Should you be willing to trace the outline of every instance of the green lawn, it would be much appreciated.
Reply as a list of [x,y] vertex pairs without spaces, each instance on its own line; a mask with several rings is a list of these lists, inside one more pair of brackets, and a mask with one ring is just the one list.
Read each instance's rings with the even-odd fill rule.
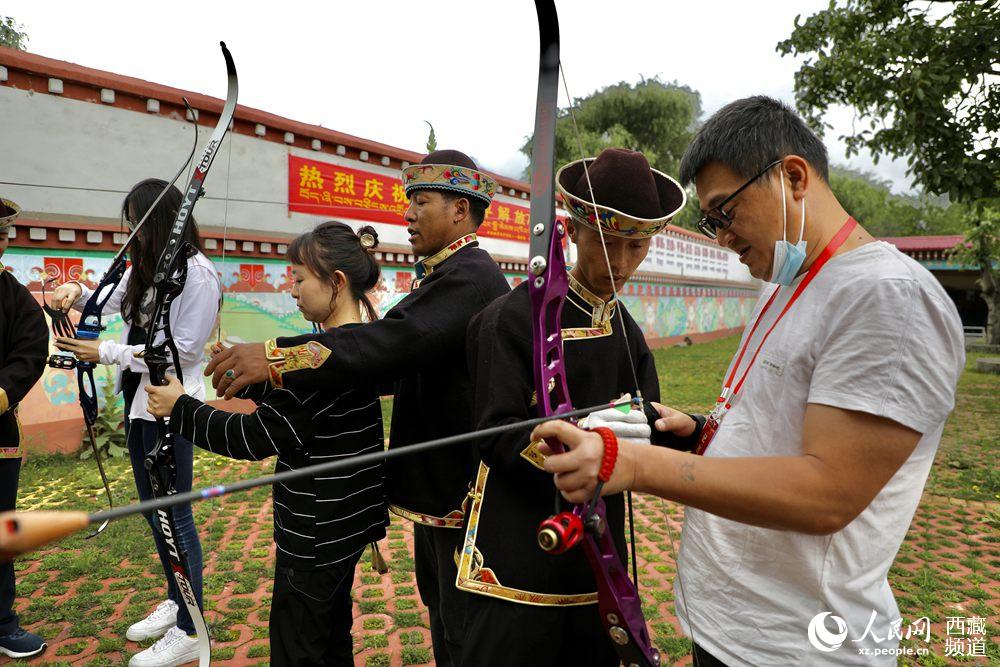
[[[956,411],[950,420],[922,502],[890,576],[904,620],[928,616],[933,624],[932,655],[899,664],[952,664],[943,655],[946,617],[979,615],[987,620],[987,637],[996,637],[1000,602],[1000,473],[997,468],[1000,433],[1000,376],[976,373],[973,355],[960,383]],[[88,665],[123,665],[138,646],[124,641],[127,624],[145,615],[162,596],[162,575],[152,552],[148,526],[135,517],[114,523],[94,541],[78,535],[17,562],[21,622],[51,640],[43,662]],[[207,614],[213,631],[215,664],[267,664],[267,618],[273,566],[269,488],[199,503],[194,511],[204,547]],[[358,664],[371,665],[427,664],[431,659],[426,617],[414,588],[410,529],[397,521],[383,547],[392,571],[382,577],[360,566],[355,588],[357,621],[355,636]],[[679,636],[672,610],[672,553],[659,504],[641,498],[636,512],[644,606],[657,644],[666,652],[664,664],[683,663],[688,643]],[[731,338],[685,348],[671,348],[655,351],[664,403],[692,412],[710,407],[737,339]],[[64,458],[31,456],[22,470],[20,509],[100,509],[103,496],[94,462]],[[197,451],[196,478],[201,486],[261,474],[272,465],[233,462]],[[109,461],[108,469],[117,503],[131,502],[135,496],[127,461]],[[1000,665],[1000,649],[992,642],[986,660]],[[681,516],[677,507],[667,504],[672,523]]]

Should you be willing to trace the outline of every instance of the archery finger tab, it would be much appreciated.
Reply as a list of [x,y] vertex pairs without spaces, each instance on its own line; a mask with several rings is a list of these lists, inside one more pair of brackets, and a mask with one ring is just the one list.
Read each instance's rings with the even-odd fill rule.
[[45,545],[63,538],[86,527],[89,523],[88,516],[85,512],[71,511],[39,511],[35,512],[8,512],[0,513],[0,561],[7,562],[17,556],[34,550]]

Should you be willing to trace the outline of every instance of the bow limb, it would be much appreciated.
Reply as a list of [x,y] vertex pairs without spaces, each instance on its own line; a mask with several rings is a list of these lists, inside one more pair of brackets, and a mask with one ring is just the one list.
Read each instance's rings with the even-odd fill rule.
[[[533,360],[536,396],[540,417],[568,413],[572,408],[565,371],[561,330],[561,314],[568,288],[563,242],[566,235],[565,225],[556,219],[554,183],[555,161],[555,137],[559,76],[559,40],[558,19],[553,0],[535,0],[540,35],[539,76],[535,126],[533,137],[529,256],[529,293],[532,309]],[[572,512],[583,522],[585,529],[582,545],[598,585],[598,605],[601,621],[616,651],[624,664],[651,667],[659,665],[659,652],[652,646],[641,608],[641,601],[618,555],[606,523],[604,501],[597,496],[590,505],[576,505]],[[554,452],[564,451],[561,443],[554,441],[547,443]]]
[[[226,64],[228,80],[227,98],[218,122],[182,196],[182,200],[165,246],[157,262],[153,279],[153,307],[143,357],[148,369],[151,384],[159,386],[166,384],[166,371],[172,365],[179,380],[183,381],[178,351],[171,332],[170,313],[172,301],[183,291],[187,276],[187,260],[198,251],[184,240],[189,226],[193,209],[202,192],[205,179],[234,117],[238,95],[238,80],[234,62],[225,44],[220,44]],[[211,646],[208,628],[192,584],[186,554],[178,539],[174,509],[170,506],[155,511],[159,527],[167,546],[168,556],[176,582],[193,621],[199,642],[199,665],[205,667],[211,663]],[[176,494],[176,456],[172,434],[163,418],[157,418],[157,437],[155,445],[145,460],[154,497],[161,498]]]
[[[225,264],[226,259],[228,232],[228,211],[230,199],[230,190],[231,168],[233,142],[231,139],[227,151],[226,184],[226,191],[224,203],[224,224],[220,265],[220,281],[219,309],[217,321],[217,328],[216,347],[221,346],[222,342],[222,330],[223,325],[222,318],[225,299],[224,292],[224,288],[221,277],[226,270]],[[314,332],[317,327],[314,323]]]

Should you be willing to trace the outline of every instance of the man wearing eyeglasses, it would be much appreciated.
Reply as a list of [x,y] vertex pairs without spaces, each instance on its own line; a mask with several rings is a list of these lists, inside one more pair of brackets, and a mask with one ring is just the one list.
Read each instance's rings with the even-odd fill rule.
[[[787,106],[767,97],[752,97],[728,104],[705,123],[681,160],[681,181],[695,183],[703,214],[700,230],[737,254],[753,276],[766,281],[711,414],[696,418],[662,406],[657,428],[691,439],[695,452],[686,453],[624,441],[619,444],[617,467],[603,494],[631,489],[682,502],[688,506],[675,588],[679,617],[695,643],[696,665],[895,665],[900,628],[917,619],[901,618],[886,576],[916,510],[964,365],[964,342],[958,312],[937,280],[914,260],[868,234],[841,205],[829,185],[825,146]],[[605,446],[600,437],[560,421],[536,428],[533,438],[558,437],[572,451],[547,458],[545,465],[568,500],[582,503],[594,489]]]

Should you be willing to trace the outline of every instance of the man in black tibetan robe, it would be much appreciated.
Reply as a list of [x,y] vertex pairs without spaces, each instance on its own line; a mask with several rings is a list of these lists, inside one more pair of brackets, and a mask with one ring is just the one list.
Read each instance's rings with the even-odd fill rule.
[[[494,195],[496,183],[460,151],[440,150],[403,170],[402,180],[409,203],[405,218],[414,254],[425,257],[417,265],[412,291],[380,320],[357,327],[236,346],[215,356],[205,373],[214,372],[213,386],[230,396],[246,383],[269,380],[274,386],[326,392],[332,396],[348,391],[357,380],[395,387],[389,448],[395,449],[423,441],[468,432],[472,427],[472,387],[466,363],[466,332],[470,319],[496,298],[509,292],[508,283],[494,260],[478,244],[476,232]],[[466,595],[454,586],[468,491],[479,458],[473,446],[461,445],[388,462],[386,485],[391,511],[414,522],[416,577],[421,598],[429,610],[435,659],[438,665],[460,665]]]
[[[464,664],[477,667],[497,665],[617,665],[619,661],[599,620],[595,579],[581,547],[556,556],[541,551],[535,534],[540,523],[553,513],[556,492],[550,475],[542,469],[544,456],[529,439],[530,429],[524,428],[478,442],[481,458],[469,509],[457,587],[475,594],[468,602]],[[570,287],[561,320],[566,375],[571,399],[576,407],[610,402],[639,389],[645,402],[659,401],[659,388],[653,357],[638,326],[615,296],[646,257],[651,240],[684,205],[685,193],[673,179],[651,168],[641,153],[607,148],[599,157],[586,160],[607,248],[607,260],[599,232],[593,227],[595,216],[583,160],[567,164],[556,175],[557,186],[570,210],[569,237],[577,246],[578,261],[570,272]],[[537,417],[533,372],[531,310],[526,282],[473,318],[469,331],[469,365],[475,379],[475,427],[480,429]],[[682,446],[650,428],[659,415],[650,407],[631,411],[627,417],[612,408],[589,416],[589,426],[609,426],[618,436],[649,441],[652,432],[654,444]],[[627,563],[623,494],[606,497],[608,525],[623,563]]]
[[[31,295],[0,262],[0,513],[15,510],[22,454],[21,447],[21,432],[16,410],[18,404],[41,377],[46,364],[48,348],[48,330],[42,309]],[[13,562],[0,563],[0,653],[13,658],[28,658],[41,653],[47,646],[41,638],[22,629],[13,607],[16,594]],[[0,258],[7,248],[9,229],[21,209],[7,199],[0,199]]]

